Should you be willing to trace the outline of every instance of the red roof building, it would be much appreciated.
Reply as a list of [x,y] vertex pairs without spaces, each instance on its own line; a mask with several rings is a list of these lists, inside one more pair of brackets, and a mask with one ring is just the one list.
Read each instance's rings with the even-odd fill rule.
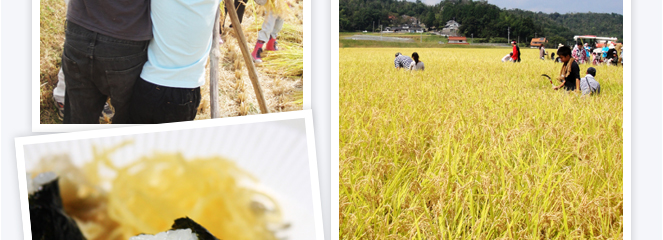
[[547,39],[545,38],[533,38],[531,41],[530,46],[536,46],[536,47],[544,45],[546,42],[547,44]]
[[448,37],[448,43],[451,44],[469,44],[466,39],[466,37],[457,37],[452,36]]

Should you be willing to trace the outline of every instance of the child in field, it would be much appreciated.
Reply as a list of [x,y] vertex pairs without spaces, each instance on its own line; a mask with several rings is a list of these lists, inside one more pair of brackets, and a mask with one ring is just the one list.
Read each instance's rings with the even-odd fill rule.
[[512,61],[512,58],[511,58],[513,54],[512,52],[504,56],[501,60],[503,62],[508,62]]
[[[278,51],[277,43],[276,39],[284,23],[284,19],[276,13],[272,11],[269,11],[266,16],[263,23],[258,35],[258,39],[256,44],[252,53],[253,60],[257,63],[261,63],[262,59],[261,54],[263,50],[262,47],[266,42],[265,51]],[[264,5],[267,1],[262,1],[260,0],[255,2],[260,5]]]
[[587,95],[600,94],[600,86],[599,82],[595,80],[596,70],[595,68],[591,67],[589,67],[586,72],[586,76],[580,80],[580,87],[582,94],[583,95]]
[[412,58],[415,60],[410,64],[409,69],[412,70],[419,70],[423,71],[424,69],[424,63],[420,61],[419,62],[419,57],[418,53],[414,52],[412,55]]
[[558,49],[557,54],[562,62],[564,63],[560,71],[560,74],[558,78],[562,83],[558,86],[556,86],[552,89],[557,90],[563,87],[568,91],[572,91],[579,90],[580,81],[579,72],[579,67],[575,59],[571,57],[571,49],[567,46],[563,46]]

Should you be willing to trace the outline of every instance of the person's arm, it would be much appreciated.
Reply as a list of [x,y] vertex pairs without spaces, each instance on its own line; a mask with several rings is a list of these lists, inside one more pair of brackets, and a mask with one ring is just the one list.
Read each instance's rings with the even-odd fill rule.
[[553,87],[554,90],[557,90],[561,88],[565,85],[565,80],[561,82],[561,85]]

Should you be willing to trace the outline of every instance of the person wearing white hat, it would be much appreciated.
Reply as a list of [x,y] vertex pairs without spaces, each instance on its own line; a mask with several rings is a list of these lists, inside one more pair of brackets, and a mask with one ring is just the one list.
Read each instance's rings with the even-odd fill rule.
[[606,63],[616,65],[618,62],[618,55],[614,45],[612,44],[610,44],[608,48],[610,48],[609,49],[606,54],[607,56],[605,61]]

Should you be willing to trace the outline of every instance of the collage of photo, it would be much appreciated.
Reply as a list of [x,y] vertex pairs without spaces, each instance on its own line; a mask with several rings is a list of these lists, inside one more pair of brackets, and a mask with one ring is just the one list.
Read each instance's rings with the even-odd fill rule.
[[[26,240],[184,240],[479,239],[631,239],[631,57],[634,46],[631,35],[631,0],[536,1],[472,0],[331,0],[331,27],[316,21],[309,0],[31,0],[30,134],[12,138],[15,149],[22,236]],[[320,30],[331,33],[331,83],[313,76],[312,57],[319,49],[311,37]],[[331,95],[329,109],[315,107],[321,84]],[[329,130],[314,113],[331,114]],[[330,143],[318,139],[331,133]]]

